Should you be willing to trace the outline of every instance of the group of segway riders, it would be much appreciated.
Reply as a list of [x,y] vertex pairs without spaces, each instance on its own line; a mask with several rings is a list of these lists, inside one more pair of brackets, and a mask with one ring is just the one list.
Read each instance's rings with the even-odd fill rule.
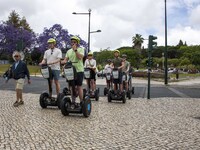
[[[97,73],[96,65],[96,61],[93,57],[93,53],[89,51],[87,58],[83,64],[84,53],[84,49],[79,46],[80,40],[76,35],[71,38],[71,49],[68,50],[65,56],[64,60],[62,60],[62,53],[60,49],[56,48],[56,39],[51,38],[47,41],[49,49],[44,52],[43,60],[39,64],[41,67],[41,73],[46,80],[47,78],[49,88],[48,92],[43,92],[40,96],[40,107],[45,108],[48,106],[57,106],[60,108],[63,115],[69,115],[69,113],[82,113],[86,118],[90,115],[92,107],[91,100],[93,97],[97,102],[99,99],[99,89],[96,88],[96,71]],[[122,58],[119,57],[120,53],[119,50],[114,50],[114,60],[109,59],[107,65],[105,66],[107,87],[104,91],[104,94],[108,96],[108,102],[111,102],[111,100],[122,100],[124,104],[126,101],[126,96],[129,90],[128,77],[129,70],[130,64],[126,59],[127,55],[122,55]],[[59,81],[61,64],[64,64],[63,70],[68,86],[63,89],[62,94],[60,91],[60,85]],[[52,97],[52,88],[53,80],[55,84],[57,97]],[[85,77],[87,88],[85,89],[82,88],[83,80]],[[79,97],[79,102],[76,101],[77,97]],[[112,87],[114,83],[114,88]]]
[[[40,104],[42,108],[46,108],[48,106],[57,106],[60,108],[63,115],[69,115],[69,113],[82,113],[86,117],[90,116],[92,106],[91,102],[91,98],[94,98],[97,102],[99,99],[99,89],[96,88],[96,61],[93,57],[93,53],[89,52],[84,64],[83,65],[84,49],[80,47],[79,48],[80,40],[76,35],[71,38],[71,46],[72,48],[67,51],[65,58],[61,61],[62,56],[61,50],[55,47],[56,43],[55,39],[52,38],[48,40],[49,48],[50,49],[46,50],[42,61],[40,64],[42,66],[41,72],[44,78],[48,78],[49,88],[49,93],[45,92],[41,94],[40,99]],[[130,82],[132,76],[129,76],[130,64],[126,59],[127,55],[123,54],[121,59],[120,56],[120,51],[115,49],[114,54],[114,60],[109,59],[107,65],[105,66],[107,87],[104,91],[104,93],[108,98],[108,102],[111,102],[113,100],[118,100],[124,103],[126,102],[126,97],[131,98],[132,89],[129,85],[133,86]],[[64,75],[69,86],[64,88],[62,93],[60,93],[60,85],[58,81],[60,72],[60,64],[64,64]],[[56,87],[57,98],[52,97],[52,87],[53,79]],[[85,77],[87,88],[85,89],[82,88],[83,80]],[[79,103],[75,100],[79,95]]]
[[[124,103],[126,102],[126,98],[127,96],[130,100],[131,99],[131,95],[134,94],[134,89],[132,86],[132,72],[130,68],[130,63],[125,59],[127,59],[127,55],[125,54],[122,55],[122,58],[118,57],[120,56],[120,52],[119,50],[115,50],[114,53],[114,58],[113,60],[109,59],[107,60],[108,62],[105,67],[104,70],[105,70],[105,74],[107,85],[106,89],[105,87],[104,90],[104,95],[107,95],[108,101],[109,102],[111,102],[113,100],[118,100],[123,102]],[[113,86],[114,84],[114,88]]]

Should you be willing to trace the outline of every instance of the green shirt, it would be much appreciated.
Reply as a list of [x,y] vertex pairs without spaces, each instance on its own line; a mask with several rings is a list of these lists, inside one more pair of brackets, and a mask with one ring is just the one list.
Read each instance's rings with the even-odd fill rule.
[[[84,70],[83,59],[79,59],[77,58],[75,53],[73,49],[69,49],[67,52],[65,57],[68,58],[68,61],[71,61],[73,65],[76,69],[77,72],[83,72]],[[79,47],[78,49],[77,47],[77,52],[83,55],[84,55],[84,49]]]
[[121,66],[122,65],[122,61],[124,61],[119,57],[115,58],[114,57],[113,62],[114,68],[117,68]]
[[122,69],[123,73],[124,71],[125,73],[130,65],[130,63],[128,61],[124,61],[124,67]]

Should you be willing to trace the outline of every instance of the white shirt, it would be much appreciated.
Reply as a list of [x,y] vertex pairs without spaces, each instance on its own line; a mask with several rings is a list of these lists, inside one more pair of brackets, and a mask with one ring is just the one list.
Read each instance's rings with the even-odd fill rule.
[[95,68],[96,68],[96,60],[94,59],[88,60],[90,59],[86,59],[84,66],[86,68],[90,66],[90,67]]
[[111,65],[107,64],[104,69],[105,71],[105,73],[111,73],[112,72],[112,68]]
[[[45,51],[44,55],[44,59],[46,59],[48,65],[48,63],[51,63],[57,60],[57,59],[61,59],[62,57],[62,53],[60,49],[56,48],[52,49],[49,49]],[[50,65],[51,69],[54,70],[60,70],[60,62],[58,62],[58,63]]]

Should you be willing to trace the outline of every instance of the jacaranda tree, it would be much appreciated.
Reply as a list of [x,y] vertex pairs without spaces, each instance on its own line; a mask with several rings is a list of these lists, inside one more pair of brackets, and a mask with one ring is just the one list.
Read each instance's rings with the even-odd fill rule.
[[[70,46],[70,37],[73,35],[69,34],[68,30],[61,28],[63,27],[59,24],[56,24],[54,25],[48,29],[49,28],[44,28],[44,29],[43,33],[39,34],[39,36],[37,38],[38,45],[41,52],[44,52],[48,47],[48,46],[47,42],[49,38],[53,38],[57,40],[56,41],[57,45],[56,46],[63,51],[64,51],[70,48],[71,44]],[[80,45],[85,48],[87,48],[87,43],[79,37],[81,40]]]
[[2,53],[3,54],[12,54],[12,52],[16,50],[20,50],[24,51],[25,50],[30,49],[35,40],[35,36],[34,33],[26,30],[22,27],[14,27],[14,25],[12,24],[11,24],[4,23],[0,24],[0,57]]

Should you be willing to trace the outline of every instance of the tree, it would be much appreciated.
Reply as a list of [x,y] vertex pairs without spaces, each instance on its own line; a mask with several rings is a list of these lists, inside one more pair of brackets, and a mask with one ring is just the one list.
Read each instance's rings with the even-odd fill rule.
[[[42,32],[37,38],[38,43],[39,47],[39,51],[40,49],[42,53],[43,52],[48,48],[48,46],[47,42],[49,38],[53,38],[56,39],[57,47],[61,49],[64,52],[71,47],[71,42],[70,37],[73,35],[69,34],[68,30],[61,28],[63,27],[59,24],[57,24],[53,25],[51,28],[47,29],[49,28],[44,28],[43,34]],[[79,37],[81,39],[80,44],[82,46],[85,48],[87,48],[87,43]]]
[[177,46],[183,46],[184,45],[182,40],[180,40]]
[[136,35],[132,37],[133,46],[136,50],[137,49],[141,50],[142,42],[143,44],[144,38],[141,36],[143,35],[137,34]]
[[[21,19],[18,13],[17,13],[13,10],[10,14],[7,21],[4,22],[0,24],[0,57],[3,53],[7,54],[11,54],[14,50],[24,51],[26,53],[28,49],[30,49],[33,45],[31,44],[35,43],[35,35],[30,28],[30,27],[25,18],[24,16],[22,19]],[[9,57],[12,55],[8,55]]]
[[30,27],[30,26],[27,22],[26,18],[25,17],[21,17],[23,18],[20,20],[20,27],[22,27],[26,30],[32,32],[33,32],[31,28]]
[[34,48],[34,49],[31,53],[31,58],[33,62],[33,63],[37,64],[42,60],[40,60],[42,55],[41,50],[40,52],[38,48]]
[[15,28],[19,28],[20,26],[20,20],[21,20],[18,13],[14,12],[16,11],[14,9],[10,14],[7,21],[6,20],[6,24],[10,24],[14,26]]
[[0,24],[0,57],[2,53],[9,54],[13,54],[11,53],[15,50],[22,50],[22,51],[26,49],[30,49],[32,44],[35,40],[35,36],[34,33],[28,31],[22,28],[15,28],[13,24],[9,24],[4,23]]

